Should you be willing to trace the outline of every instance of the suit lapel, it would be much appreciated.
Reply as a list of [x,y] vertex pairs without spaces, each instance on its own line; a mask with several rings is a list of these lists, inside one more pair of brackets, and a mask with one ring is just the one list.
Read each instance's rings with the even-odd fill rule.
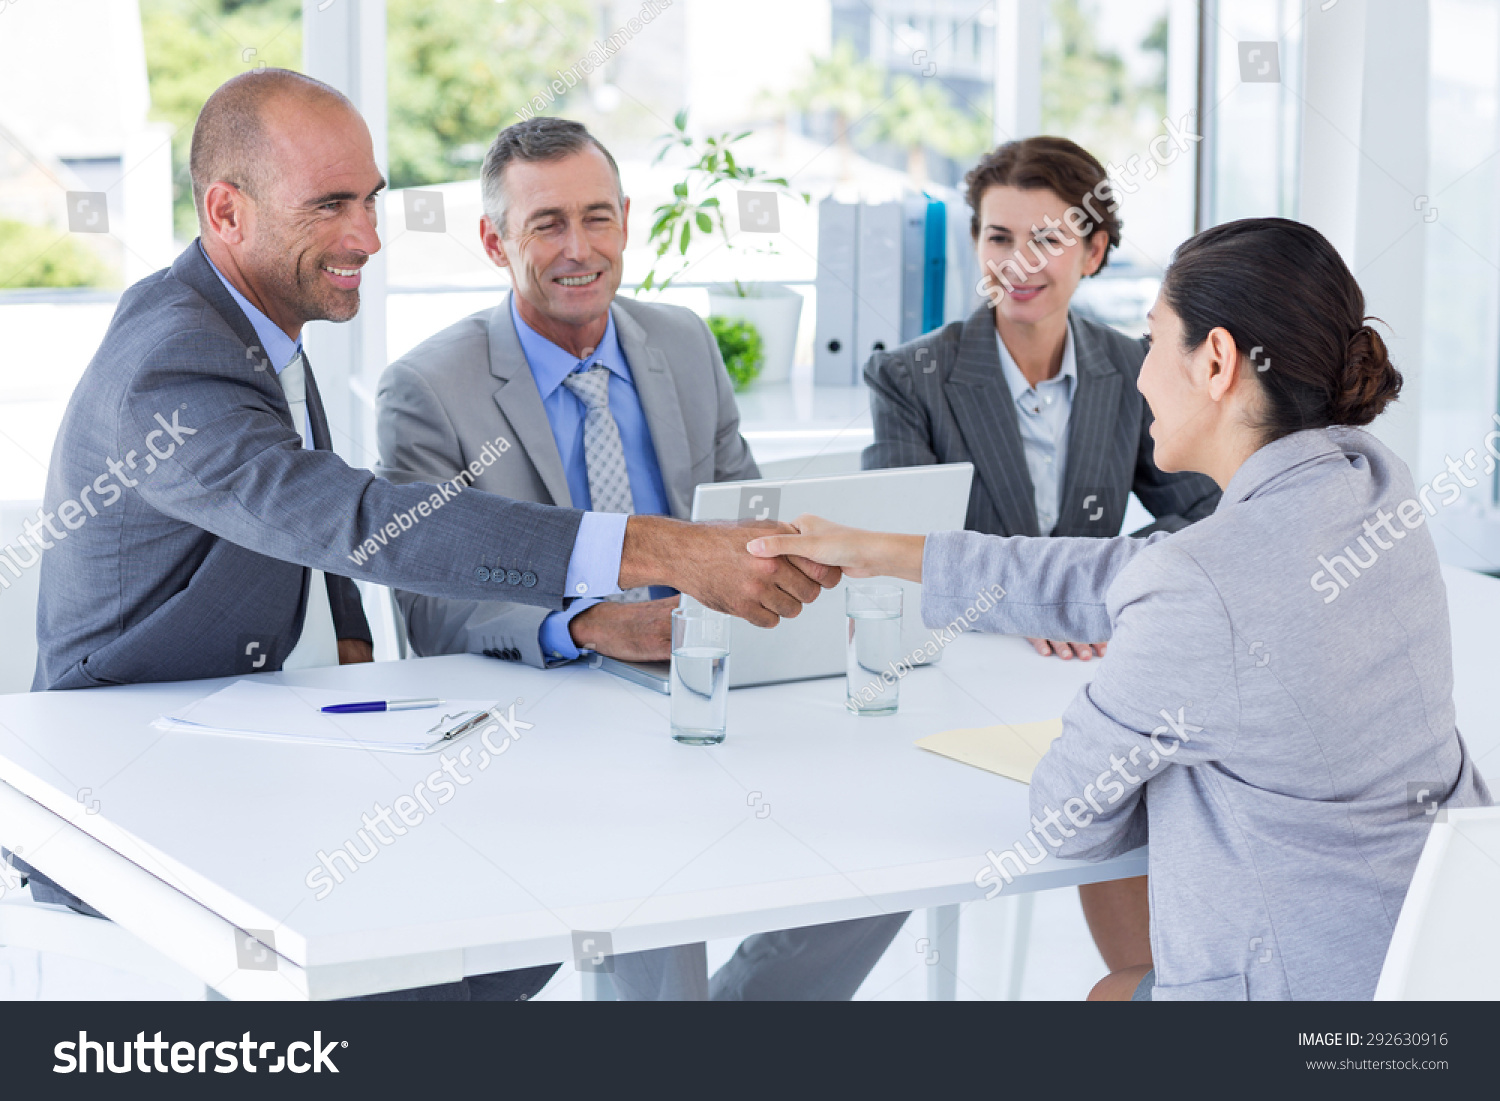
[[[173,277],[193,288],[223,319],[247,350],[247,365],[259,358],[261,365],[251,376],[279,410],[285,423],[293,428],[300,439],[303,427],[293,424],[291,412],[274,370],[265,370],[265,356],[260,353],[259,338],[246,315],[226,289],[202,250],[196,238],[174,262],[171,270]],[[316,449],[332,450],[327,419],[308,366],[307,373],[307,392]]]
[[193,288],[204,298],[225,321],[246,347],[258,347],[259,340],[249,320],[225,288],[201,248],[199,240],[195,239],[173,263],[172,270],[173,277]]
[[508,294],[490,315],[488,341],[491,373],[500,384],[493,397],[521,445],[521,451],[533,464],[551,497],[549,504],[572,508],[571,496],[558,448],[533,375],[524,354],[511,316],[510,295]]
[[982,305],[964,324],[956,362],[944,386],[945,396],[962,433],[978,475],[989,494],[1007,535],[1040,535],[1032,486],[1017,422],[1014,401],[1003,374],[996,345],[996,332],[990,307]]
[[672,515],[683,519],[689,515],[693,490],[691,462],[687,431],[674,379],[663,353],[648,344],[644,330],[623,305],[617,302],[612,308],[618,339],[630,369],[635,388],[645,416]]
[[[1124,379],[1088,326],[1077,324],[1071,316],[1069,321],[1075,344],[1077,382],[1069,416],[1067,439],[1067,461],[1060,505],[1058,535],[1098,534],[1098,529],[1087,522],[1081,498],[1093,494],[1101,498],[1097,508],[1110,498],[1108,487],[1119,480],[1121,472],[1110,468],[1113,457],[1110,436],[1118,419]],[[1123,472],[1128,484],[1133,475],[1133,468]]]
[[[196,239],[173,263],[172,275],[197,291],[225,321],[247,349],[258,349],[259,339],[248,319],[223,285]],[[329,426],[311,368],[304,355],[306,396],[315,450],[332,450]],[[294,649],[305,624],[312,571],[308,568],[301,568],[299,602],[288,631],[288,654]],[[301,437],[301,426],[292,424],[291,411],[274,371],[256,372],[267,380],[258,383],[268,394],[281,411],[284,420]],[[339,638],[359,634],[336,613],[335,632]],[[332,610],[340,609],[341,605],[333,601],[333,576],[326,575]]]

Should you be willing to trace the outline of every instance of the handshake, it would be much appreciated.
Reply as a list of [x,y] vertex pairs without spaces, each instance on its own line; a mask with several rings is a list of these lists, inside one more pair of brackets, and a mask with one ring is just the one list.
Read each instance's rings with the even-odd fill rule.
[[[843,576],[840,569],[795,556],[759,557],[748,553],[746,543],[759,537],[797,533],[797,527],[777,521],[700,522],[691,523],[659,516],[633,515],[628,519],[618,584],[622,589],[661,584],[691,595],[708,607],[742,618],[760,627],[774,627],[781,618],[796,617],[804,604],[811,603],[823,589],[835,587]],[[673,597],[631,604],[607,602],[593,606],[570,621],[570,628],[575,645],[621,660],[666,660],[670,655],[670,613],[679,601]]]

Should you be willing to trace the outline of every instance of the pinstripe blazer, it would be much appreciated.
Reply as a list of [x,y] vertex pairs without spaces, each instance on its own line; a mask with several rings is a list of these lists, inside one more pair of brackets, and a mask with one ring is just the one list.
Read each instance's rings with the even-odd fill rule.
[[965,528],[991,535],[1113,536],[1121,532],[1128,496],[1132,490],[1157,521],[1141,532],[1174,531],[1213,512],[1220,493],[1208,477],[1194,473],[1165,474],[1154,465],[1150,410],[1135,385],[1144,356],[1143,343],[1074,313],[1069,318],[1075,343],[1078,377],[1069,420],[1066,470],[1057,524],[1049,534],[1040,531],[1014,402],[1000,365],[992,309],[986,304],[961,323],[957,321],[888,352],[875,352],[863,370],[870,394],[875,440],[863,453],[863,468],[870,469],[968,461],[976,467]]

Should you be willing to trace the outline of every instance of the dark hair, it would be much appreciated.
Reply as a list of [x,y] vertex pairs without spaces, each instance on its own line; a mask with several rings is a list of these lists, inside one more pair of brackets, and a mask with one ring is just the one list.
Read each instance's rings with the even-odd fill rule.
[[971,209],[971,238],[977,241],[980,231],[980,207],[984,193],[994,186],[1010,186],[1025,190],[1047,189],[1087,216],[1080,219],[1088,238],[1099,232],[1106,233],[1109,243],[1098,270],[1107,266],[1109,252],[1120,244],[1122,223],[1116,212],[1118,208],[1106,171],[1098,160],[1076,143],[1059,136],[1036,136],[1003,144],[985,155],[964,177],[966,199]]
[[501,129],[486,154],[481,173],[481,190],[483,210],[501,235],[505,232],[505,213],[508,202],[504,187],[504,171],[512,161],[529,162],[559,160],[592,145],[603,154],[613,171],[622,211],[624,206],[624,194],[616,161],[605,147],[580,122],[552,116],[536,116]]
[[1267,442],[1303,429],[1369,424],[1400,392],[1403,377],[1390,362],[1383,339],[1367,323],[1363,291],[1336,250],[1318,231],[1306,225],[1279,217],[1233,221],[1199,233],[1178,247],[1161,288],[1161,297],[1182,321],[1184,349],[1198,348],[1212,329],[1222,327],[1231,334],[1240,353],[1249,356],[1268,400],[1262,426]]

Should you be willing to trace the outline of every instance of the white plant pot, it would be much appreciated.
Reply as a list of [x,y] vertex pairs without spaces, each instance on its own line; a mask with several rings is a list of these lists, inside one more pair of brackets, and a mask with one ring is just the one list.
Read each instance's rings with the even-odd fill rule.
[[788,380],[791,372],[803,299],[796,290],[778,283],[741,283],[746,292],[745,298],[737,294],[734,283],[714,283],[709,289],[710,315],[732,318],[743,318],[754,325],[763,340],[764,363],[756,381],[775,382]]

